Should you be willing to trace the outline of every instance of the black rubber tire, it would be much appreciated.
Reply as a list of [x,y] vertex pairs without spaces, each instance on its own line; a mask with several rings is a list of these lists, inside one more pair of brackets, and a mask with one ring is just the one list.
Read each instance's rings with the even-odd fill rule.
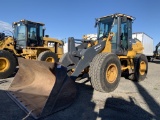
[[[133,74],[129,76],[129,80],[130,79],[137,82],[142,81],[145,79],[148,72],[148,62],[147,57],[143,54],[137,54],[134,59],[134,69],[135,67]],[[140,64],[143,60],[144,61],[146,65],[146,69],[144,74],[142,75],[141,75],[139,70],[140,68]]]
[[41,61],[46,61],[48,57],[50,57],[54,59],[54,62],[58,62],[58,58],[57,54],[49,51],[45,51],[41,53],[40,53],[38,57],[38,60]]
[[[92,86],[95,90],[102,92],[109,92],[114,91],[117,87],[119,83],[121,75],[121,64],[119,58],[118,59],[117,55],[110,53],[101,53],[97,55],[93,58],[93,59],[90,65],[89,75]],[[113,83],[108,82],[106,76],[106,72],[107,68],[112,64],[114,64],[117,68],[117,76],[115,80],[114,79]]]
[[6,70],[2,72],[0,70],[0,79],[4,79],[9,77],[15,72],[17,64],[17,59],[14,55],[14,54],[10,52],[5,50],[1,50],[0,53],[0,57],[7,59],[9,63],[9,66],[7,70],[6,68]]

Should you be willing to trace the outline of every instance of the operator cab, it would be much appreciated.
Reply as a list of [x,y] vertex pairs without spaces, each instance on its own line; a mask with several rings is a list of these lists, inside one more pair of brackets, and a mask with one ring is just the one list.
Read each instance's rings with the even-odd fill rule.
[[43,27],[44,25],[43,23],[39,23],[26,20],[22,20],[18,22],[14,22],[13,24],[14,32],[14,37],[16,44],[16,48],[17,50],[21,50],[27,47],[29,47],[42,46],[43,44],[44,31]]
[[114,33],[114,37],[113,35],[111,42],[112,48],[112,53],[116,53],[118,55],[126,55],[128,50],[131,49],[132,39],[132,22],[134,18],[132,16],[124,15],[126,14],[122,14],[116,13],[118,14],[114,14],[107,16],[106,16],[96,19],[96,26],[98,26],[98,32],[97,39],[99,40],[103,40],[103,38],[107,38],[110,32]]

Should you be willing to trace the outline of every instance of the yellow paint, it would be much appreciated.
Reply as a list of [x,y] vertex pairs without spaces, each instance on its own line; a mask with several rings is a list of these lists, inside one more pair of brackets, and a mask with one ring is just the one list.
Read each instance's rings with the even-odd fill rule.
[[24,57],[26,59],[37,59],[39,54],[44,51],[48,51],[55,52],[55,47],[48,47],[48,46],[47,42],[49,41],[56,42],[58,47],[57,48],[57,54],[59,59],[63,54],[63,42],[60,40],[55,39],[53,38],[45,37],[43,38],[44,42],[43,46],[29,47],[25,48],[27,49],[22,49],[22,53],[17,53],[16,49],[15,48],[15,43],[13,38],[11,37],[6,37],[4,40],[0,41],[0,50],[5,50],[3,49],[11,51],[17,56]]
[[106,52],[111,53],[112,48],[111,47],[111,42],[112,38],[115,34],[112,32],[110,32],[107,38],[104,38],[103,41],[106,41],[105,47],[102,51],[102,53]]
[[102,51],[102,53],[111,53],[111,42],[110,41],[106,41],[105,47]]
[[115,64],[111,64],[107,67],[106,74],[106,78],[107,82],[112,83],[114,83],[116,81],[118,74],[118,70],[116,65]]
[[141,61],[140,63],[140,67],[139,71],[141,75],[144,75],[147,68],[147,66],[145,62],[146,61]]
[[4,72],[9,69],[10,65],[10,64],[9,60],[3,57],[0,57],[0,72]]
[[47,57],[45,61],[48,62],[54,63],[55,62],[54,58],[50,57],[48,57],[48,59]]

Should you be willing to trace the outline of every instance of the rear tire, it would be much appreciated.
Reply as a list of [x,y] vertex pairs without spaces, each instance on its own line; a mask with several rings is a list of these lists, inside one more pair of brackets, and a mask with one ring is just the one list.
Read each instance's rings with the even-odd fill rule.
[[147,57],[143,54],[137,54],[134,59],[134,66],[135,70],[134,68],[134,73],[129,77],[131,80],[139,82],[139,81],[143,81],[145,79],[148,72],[148,62]]
[[45,51],[41,53],[40,53],[38,57],[38,60],[40,61],[53,62],[51,63],[58,62],[58,58],[57,54],[49,51]]
[[118,59],[117,55],[110,53],[101,53],[97,55],[96,55],[93,60],[90,66],[89,75],[91,79],[91,83],[94,89],[101,92],[109,92],[114,91],[117,87],[119,83],[121,75],[121,66],[119,58]]
[[2,50],[0,52],[0,79],[2,79],[10,77],[15,71],[17,65],[17,61],[16,57],[13,55],[14,54],[8,51]]

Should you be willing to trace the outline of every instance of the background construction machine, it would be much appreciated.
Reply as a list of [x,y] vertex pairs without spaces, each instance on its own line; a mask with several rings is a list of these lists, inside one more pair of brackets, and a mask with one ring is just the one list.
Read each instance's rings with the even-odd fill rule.
[[[86,40],[77,40],[72,37],[68,39],[68,52],[59,60],[66,68],[67,66],[68,71],[73,79],[75,79],[80,76],[89,71],[89,78],[90,76],[93,88],[99,91],[104,92],[110,92],[114,90],[118,86],[120,79],[122,73],[125,73],[125,76],[135,81],[140,81],[145,79],[148,69],[148,64],[146,56],[142,53],[143,47],[142,43],[138,40],[132,38],[132,24],[134,17],[123,14],[115,14],[107,16],[96,19],[96,26],[98,27],[98,31],[97,35],[98,41]],[[75,47],[75,42],[81,42],[79,46]]]
[[34,22],[26,20],[21,20],[21,21],[13,23],[14,33],[14,38],[10,36],[6,36],[5,33],[0,33],[0,78],[5,78],[10,76],[14,72],[17,65],[17,57],[22,57],[26,59],[33,59],[43,61],[53,62],[57,62],[59,58],[63,55],[63,41],[52,38],[47,37],[49,36],[44,36],[44,31],[45,31],[43,23]]
[[152,53],[154,53],[153,58],[160,59],[160,41],[155,47],[155,51]]

